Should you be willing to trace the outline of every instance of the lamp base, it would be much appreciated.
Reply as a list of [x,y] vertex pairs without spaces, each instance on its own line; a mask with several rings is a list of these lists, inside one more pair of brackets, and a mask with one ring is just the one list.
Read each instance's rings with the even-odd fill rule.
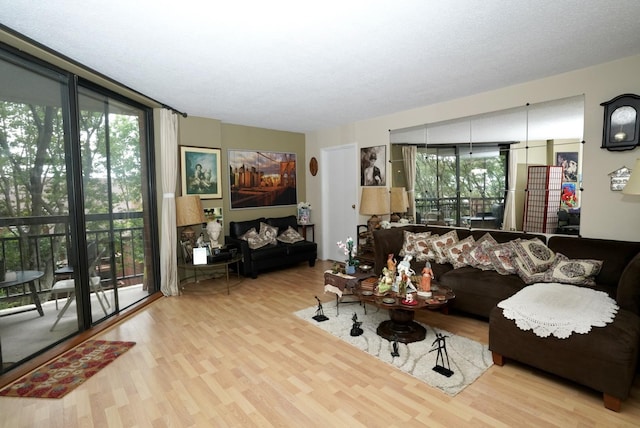
[[390,222],[397,223],[401,218],[401,216],[397,213],[392,213],[390,217]]
[[195,236],[196,232],[195,231],[191,226],[186,226],[188,227],[183,228],[181,232],[181,238],[182,242],[188,241],[191,245],[192,249],[194,247],[195,243]]

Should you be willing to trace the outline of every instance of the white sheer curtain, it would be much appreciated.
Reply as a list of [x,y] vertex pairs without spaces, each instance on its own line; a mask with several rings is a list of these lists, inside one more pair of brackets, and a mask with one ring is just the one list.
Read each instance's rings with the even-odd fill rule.
[[178,151],[178,116],[169,109],[160,109],[160,147],[161,155],[160,164],[162,173],[161,181],[163,196],[162,200],[161,235],[160,267],[161,271],[161,291],[166,296],[174,296],[179,295],[177,268],[177,239],[175,197],[178,163],[177,155]]
[[415,193],[416,164],[417,147],[412,145],[402,146],[403,160],[405,172],[405,177],[408,189],[409,203],[409,211],[415,222],[416,220]]
[[518,150],[511,150],[509,154],[508,174],[509,180],[507,195],[505,201],[503,221],[503,230],[516,230],[517,226],[516,223],[515,200],[516,182],[518,159]]

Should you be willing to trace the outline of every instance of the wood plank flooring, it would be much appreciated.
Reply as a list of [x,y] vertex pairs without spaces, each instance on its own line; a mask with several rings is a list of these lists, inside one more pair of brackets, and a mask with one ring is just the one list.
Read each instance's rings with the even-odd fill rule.
[[[474,383],[455,397],[451,397],[336,339],[293,314],[297,310],[316,305],[315,294],[323,301],[326,316],[335,316],[334,295],[323,294],[323,270],[331,268],[331,263],[319,261],[314,269],[303,264],[287,270],[262,274],[255,280],[245,279],[227,293],[223,280],[213,280],[187,285],[182,296],[159,299],[96,337],[101,339],[137,341],[137,345],[61,400],[0,397],[0,426],[7,427],[311,427],[629,427],[640,425],[640,382],[636,381],[631,398],[624,402],[620,414],[603,408],[601,394],[578,385],[512,362],[502,367],[493,366]],[[426,311],[417,318],[431,325],[486,343],[488,339],[488,322],[453,312],[449,315]],[[343,306],[340,314],[348,314],[348,306]]]

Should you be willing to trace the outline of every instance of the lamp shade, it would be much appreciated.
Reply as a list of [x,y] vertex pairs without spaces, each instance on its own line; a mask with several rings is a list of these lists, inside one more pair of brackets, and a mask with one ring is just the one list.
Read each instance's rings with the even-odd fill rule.
[[202,206],[200,196],[196,195],[191,195],[187,196],[176,197],[176,222],[178,227],[188,226],[191,225],[205,223],[206,220]]
[[386,187],[363,187],[360,202],[360,214],[365,215],[369,215],[388,214],[390,209],[389,200],[389,192]]
[[390,190],[390,211],[393,213],[403,213],[407,212],[409,205],[407,190],[403,187],[392,187]]
[[640,159],[637,159],[634,167],[632,170],[631,175],[627,183],[623,189],[621,193],[628,195],[640,195]]

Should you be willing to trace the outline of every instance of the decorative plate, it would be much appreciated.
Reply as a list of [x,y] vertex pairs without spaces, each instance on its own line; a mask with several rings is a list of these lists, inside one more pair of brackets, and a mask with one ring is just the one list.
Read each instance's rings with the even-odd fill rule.
[[373,291],[367,290],[365,290],[360,293],[364,296],[369,296],[373,295]]
[[396,299],[395,298],[387,297],[382,299],[383,303],[388,304],[394,304],[396,303]]

